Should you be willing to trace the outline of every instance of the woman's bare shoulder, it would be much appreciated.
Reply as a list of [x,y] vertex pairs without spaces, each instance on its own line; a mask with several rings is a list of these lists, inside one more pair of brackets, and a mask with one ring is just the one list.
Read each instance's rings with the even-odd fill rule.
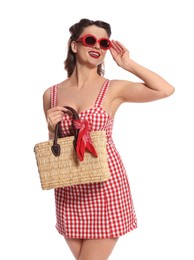
[[55,84],[50,86],[43,92],[43,100],[45,101],[50,100],[51,92],[52,88],[57,85],[59,84]]
[[51,86],[47,88],[43,93],[43,98],[44,104],[46,102],[50,102],[51,92],[51,90],[53,86]]
[[50,93],[52,86],[48,87],[43,93],[43,96],[47,96],[51,94]]
[[65,81],[59,83],[57,83],[50,86],[43,92],[43,97],[48,98],[50,98],[50,93],[53,87],[56,86],[59,88],[64,85],[65,85]]

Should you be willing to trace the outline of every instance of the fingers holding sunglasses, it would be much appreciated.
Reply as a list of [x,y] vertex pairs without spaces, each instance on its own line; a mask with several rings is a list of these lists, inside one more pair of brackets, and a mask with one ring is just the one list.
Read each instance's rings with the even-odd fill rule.
[[129,56],[129,52],[127,48],[124,45],[117,41],[112,40],[111,42],[111,46],[110,51],[113,58],[118,65],[122,67],[130,58]]
[[124,45],[117,41],[112,40],[111,45],[112,49],[114,50],[116,54],[122,56],[127,52],[128,52],[128,51]]

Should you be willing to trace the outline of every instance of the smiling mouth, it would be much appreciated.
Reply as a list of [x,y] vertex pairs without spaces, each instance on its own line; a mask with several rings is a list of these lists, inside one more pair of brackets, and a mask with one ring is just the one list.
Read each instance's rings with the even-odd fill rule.
[[90,50],[89,55],[94,58],[99,58],[100,56],[101,55],[97,52],[91,51]]

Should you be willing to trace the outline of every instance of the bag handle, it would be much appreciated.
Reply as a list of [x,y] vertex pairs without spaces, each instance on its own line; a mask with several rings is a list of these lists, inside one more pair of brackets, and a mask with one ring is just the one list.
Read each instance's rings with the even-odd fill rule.
[[[53,144],[51,148],[52,153],[57,157],[58,156],[60,156],[60,150],[61,152],[60,146],[57,142],[58,140],[59,126],[60,122],[58,122],[55,127],[55,131],[54,136]],[[62,112],[67,113],[69,111],[72,113],[73,119],[75,119],[75,120],[79,119],[79,116],[75,109],[71,108],[73,107],[68,106],[64,106],[68,111],[64,111]],[[74,131],[74,136],[73,145],[76,150],[77,141],[79,132],[79,129],[76,129],[73,125]]]

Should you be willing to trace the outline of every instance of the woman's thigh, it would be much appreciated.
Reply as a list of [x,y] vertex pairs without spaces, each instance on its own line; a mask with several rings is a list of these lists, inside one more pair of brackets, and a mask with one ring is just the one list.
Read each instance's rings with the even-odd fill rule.
[[82,244],[83,240],[81,239],[73,239],[65,238],[66,242],[68,245],[70,249],[76,260],[78,260],[80,255]]
[[79,260],[107,260],[109,256],[110,256],[115,245],[118,240],[118,238],[114,238],[112,239],[97,239],[87,240],[83,240],[81,248],[81,251]]

